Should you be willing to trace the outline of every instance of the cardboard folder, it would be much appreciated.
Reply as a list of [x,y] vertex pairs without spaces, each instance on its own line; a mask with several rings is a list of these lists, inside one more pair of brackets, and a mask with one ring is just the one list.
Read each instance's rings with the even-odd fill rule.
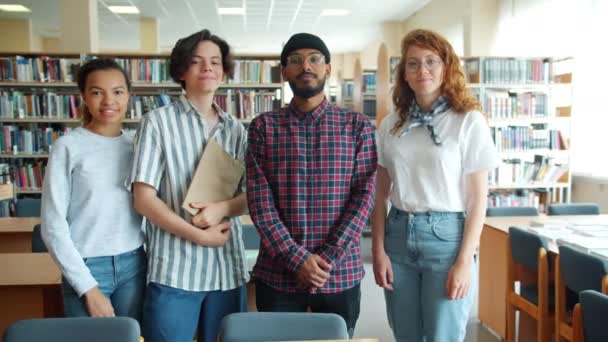
[[223,149],[221,145],[211,140],[207,144],[195,172],[181,207],[194,216],[200,209],[191,208],[189,203],[202,202],[208,203],[222,201],[230,199],[234,197],[245,170],[245,168],[241,162],[235,159]]

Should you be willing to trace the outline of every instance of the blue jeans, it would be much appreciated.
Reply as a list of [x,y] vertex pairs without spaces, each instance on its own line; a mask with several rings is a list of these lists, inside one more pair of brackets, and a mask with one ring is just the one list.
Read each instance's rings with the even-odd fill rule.
[[457,300],[447,299],[446,285],[448,273],[459,252],[464,230],[464,214],[452,212],[434,212],[410,214],[393,207],[390,212],[385,225],[385,250],[391,261],[394,276],[393,291],[385,290],[385,296],[389,323],[397,341],[458,342],[465,340],[466,326],[473,301],[477,291],[477,274],[475,262],[471,266],[471,284],[465,298]]
[[245,284],[233,290],[221,291],[189,291],[175,288],[152,282],[147,286],[143,312],[143,335],[146,342],[166,341],[171,342],[192,342],[196,330],[198,329],[198,342],[216,342],[221,321],[225,316],[231,313],[247,311],[247,293]]
[[[147,259],[143,246],[135,250],[117,255],[86,258],[84,260],[98,284],[100,290],[111,302],[117,316],[127,316],[141,321],[141,316],[146,279]],[[79,297],[69,283],[64,278],[62,282],[63,293],[64,313],[66,317],[83,317],[88,315],[83,297]]]

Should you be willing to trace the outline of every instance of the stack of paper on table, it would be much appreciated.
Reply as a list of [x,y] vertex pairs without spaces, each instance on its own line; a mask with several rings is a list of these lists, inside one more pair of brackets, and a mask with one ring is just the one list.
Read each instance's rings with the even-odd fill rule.
[[192,215],[196,215],[200,209],[191,208],[190,204],[198,202],[211,203],[227,200],[233,198],[236,194],[245,169],[241,162],[235,159],[223,149],[221,145],[211,140],[207,144],[195,172],[181,207]]
[[589,236],[585,236],[579,234],[575,234],[563,239],[557,239],[557,245],[566,245],[577,249],[587,253],[591,252],[593,250],[608,249],[608,238],[598,238]]

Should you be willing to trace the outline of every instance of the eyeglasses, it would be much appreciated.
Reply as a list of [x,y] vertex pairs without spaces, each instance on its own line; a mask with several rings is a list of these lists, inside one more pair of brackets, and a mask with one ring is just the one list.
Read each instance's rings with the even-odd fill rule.
[[416,60],[408,60],[406,63],[405,68],[407,72],[413,73],[418,71],[422,65],[428,70],[433,71],[437,69],[443,62],[438,58],[427,58],[422,61]]
[[296,54],[288,55],[286,59],[287,61],[287,65],[299,66],[303,65],[305,60],[307,60],[309,64],[314,65],[321,65],[325,63],[325,56],[320,53],[313,53],[306,57],[302,55]]

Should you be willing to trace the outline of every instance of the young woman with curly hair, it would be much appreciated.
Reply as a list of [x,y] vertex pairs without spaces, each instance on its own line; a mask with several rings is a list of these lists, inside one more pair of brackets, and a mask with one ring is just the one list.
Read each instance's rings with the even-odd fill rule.
[[[388,319],[397,341],[462,341],[465,336],[467,319],[477,288],[475,251],[479,243],[486,207],[488,171],[499,165],[499,158],[478,101],[466,87],[464,75],[459,59],[448,41],[437,33],[425,30],[414,30],[405,36],[401,44],[401,56],[393,99],[396,111],[384,120],[378,133],[378,165],[376,202],[372,217],[374,272],[376,283],[385,289]],[[388,200],[393,205],[387,218]]]

